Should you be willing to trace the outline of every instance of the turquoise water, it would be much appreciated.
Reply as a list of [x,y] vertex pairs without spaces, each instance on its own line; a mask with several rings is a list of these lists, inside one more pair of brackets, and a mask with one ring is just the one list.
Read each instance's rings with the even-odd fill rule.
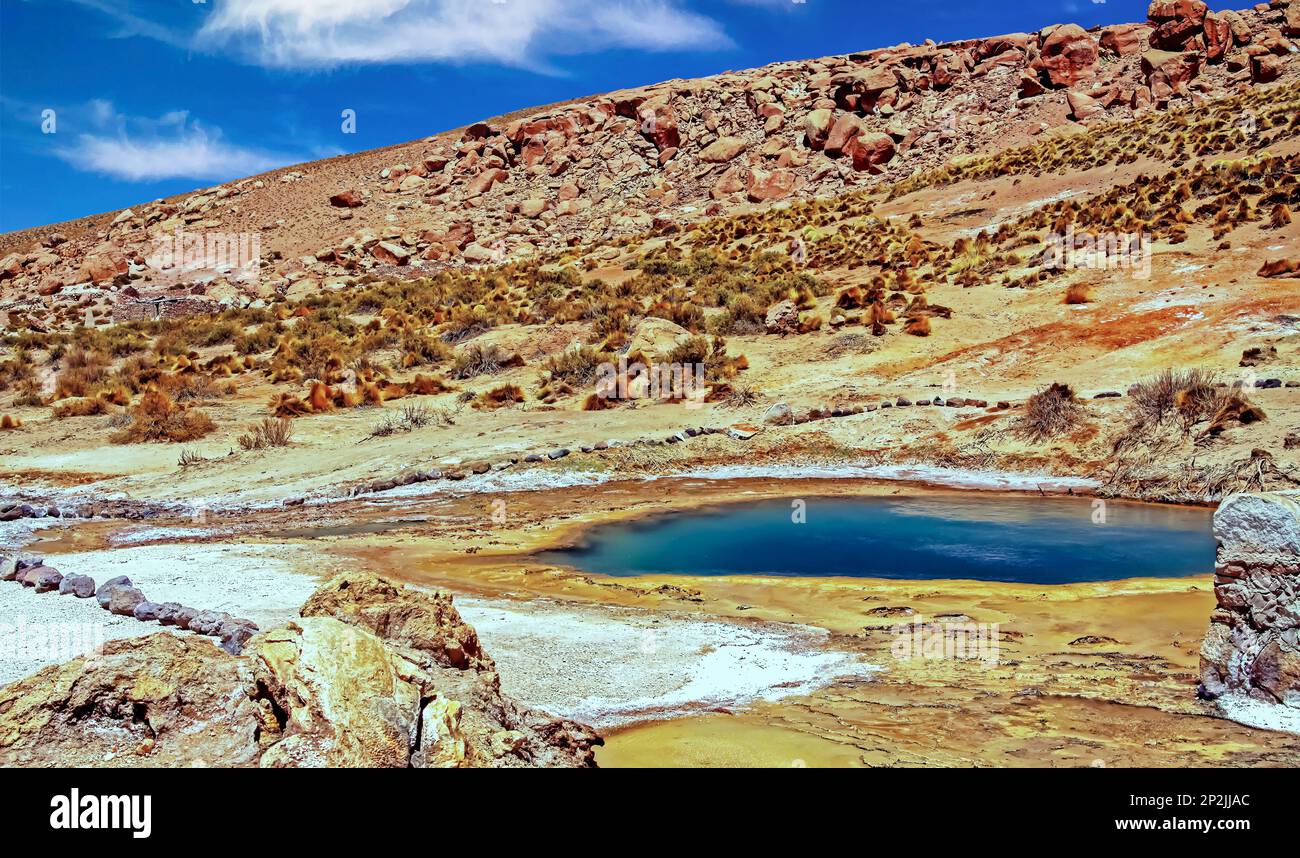
[[913,580],[960,579],[1049,584],[1213,573],[1215,552],[1210,510],[1106,502],[1102,523],[1091,500],[1068,498],[812,498],[804,499],[805,523],[795,523],[793,499],[744,502],[596,527],[582,546],[543,553],[542,560],[615,576],[650,574],[722,575],[843,576]]

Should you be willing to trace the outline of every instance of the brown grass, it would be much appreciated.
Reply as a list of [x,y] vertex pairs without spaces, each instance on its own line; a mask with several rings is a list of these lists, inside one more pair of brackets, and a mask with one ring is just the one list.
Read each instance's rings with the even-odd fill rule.
[[518,385],[506,384],[489,391],[481,393],[475,400],[472,407],[481,410],[491,410],[520,403],[525,400],[524,391]]
[[1062,435],[1076,428],[1084,416],[1084,410],[1077,400],[1071,386],[1060,383],[1054,383],[1029,397],[1024,411],[1016,425],[1014,431],[1019,437],[1033,441],[1041,441]]
[[216,426],[207,414],[178,405],[164,392],[155,388],[149,388],[142,396],[139,404],[130,411],[132,423],[110,437],[111,442],[120,444],[148,442],[184,442],[201,438],[215,430]]
[[1086,304],[1091,302],[1091,285],[1082,283],[1070,284],[1065,293],[1064,303],[1068,305],[1077,305]]
[[249,431],[239,437],[238,441],[243,450],[257,450],[276,447],[284,447],[290,445],[292,438],[292,422],[283,418],[266,418],[260,423],[249,427]]
[[72,398],[61,402],[52,409],[52,415],[56,421],[72,417],[94,416],[108,413],[108,404],[105,400],[95,397],[87,398]]

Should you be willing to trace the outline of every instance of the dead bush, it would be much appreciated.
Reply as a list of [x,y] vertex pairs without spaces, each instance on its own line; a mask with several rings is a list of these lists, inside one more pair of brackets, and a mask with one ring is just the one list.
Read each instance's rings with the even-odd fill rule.
[[580,346],[576,348],[569,348],[547,359],[544,366],[553,380],[566,383],[576,388],[594,384],[599,365],[608,361],[608,356],[603,355],[590,346]]
[[1127,415],[1130,435],[1143,435],[1158,429],[1168,422],[1176,422],[1186,435],[1196,423],[1211,419],[1220,408],[1228,395],[1226,387],[1220,386],[1215,373],[1197,369],[1181,370],[1167,369],[1153,377],[1134,384],[1129,391]]
[[1068,305],[1077,305],[1086,304],[1091,302],[1091,289],[1090,285],[1082,283],[1070,284],[1065,293],[1064,303]]
[[109,409],[106,401],[97,397],[67,399],[55,406],[52,410],[53,419],[60,420],[72,417],[97,416],[107,413]]
[[109,437],[111,441],[118,444],[152,442],[182,442],[196,440],[215,430],[215,425],[207,414],[178,405],[164,392],[155,388],[150,388],[142,395],[139,403],[130,411],[132,423]]
[[1062,383],[1054,383],[1029,397],[1024,411],[1015,427],[1015,434],[1024,439],[1037,442],[1056,437],[1072,430],[1082,421],[1085,412],[1070,386]]
[[524,391],[518,385],[508,384],[480,394],[473,402],[472,407],[479,410],[493,410],[523,402],[525,398]]
[[517,356],[507,355],[499,346],[474,343],[463,348],[456,355],[449,373],[453,377],[459,379],[467,379],[482,375],[496,374],[516,362]]

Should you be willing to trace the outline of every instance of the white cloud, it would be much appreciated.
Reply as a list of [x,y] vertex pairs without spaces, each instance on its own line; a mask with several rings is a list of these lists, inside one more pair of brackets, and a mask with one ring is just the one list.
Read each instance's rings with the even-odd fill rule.
[[305,158],[250,149],[225,142],[219,129],[205,127],[190,118],[187,111],[170,111],[157,118],[131,117],[116,112],[110,102],[97,100],[91,102],[86,113],[94,131],[78,135],[75,144],[56,150],[57,156],[79,170],[131,181],[153,181],[182,178],[221,180],[236,176],[246,176],[300,161]]
[[323,68],[351,64],[488,61],[515,66],[538,66],[549,55],[582,53],[617,48],[653,50],[730,48],[732,43],[716,20],[685,9],[681,0],[221,0],[194,40],[201,49],[230,51],[260,65],[290,68]]

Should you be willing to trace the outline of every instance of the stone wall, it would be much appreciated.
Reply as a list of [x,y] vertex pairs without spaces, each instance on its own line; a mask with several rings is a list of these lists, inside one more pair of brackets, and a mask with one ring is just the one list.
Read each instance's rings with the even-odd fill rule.
[[135,299],[128,297],[122,297],[113,304],[112,316],[114,323],[122,323],[131,321],[176,318],[199,315],[214,315],[222,309],[216,302],[206,298],[194,296],[176,296],[159,299]]
[[1229,692],[1241,692],[1263,702],[1279,703],[1300,709],[1300,492],[1287,492],[1232,495],[1223,502],[1214,516],[1214,530],[1218,543],[1215,583],[1217,603],[1201,652],[1201,694],[1212,699]]

